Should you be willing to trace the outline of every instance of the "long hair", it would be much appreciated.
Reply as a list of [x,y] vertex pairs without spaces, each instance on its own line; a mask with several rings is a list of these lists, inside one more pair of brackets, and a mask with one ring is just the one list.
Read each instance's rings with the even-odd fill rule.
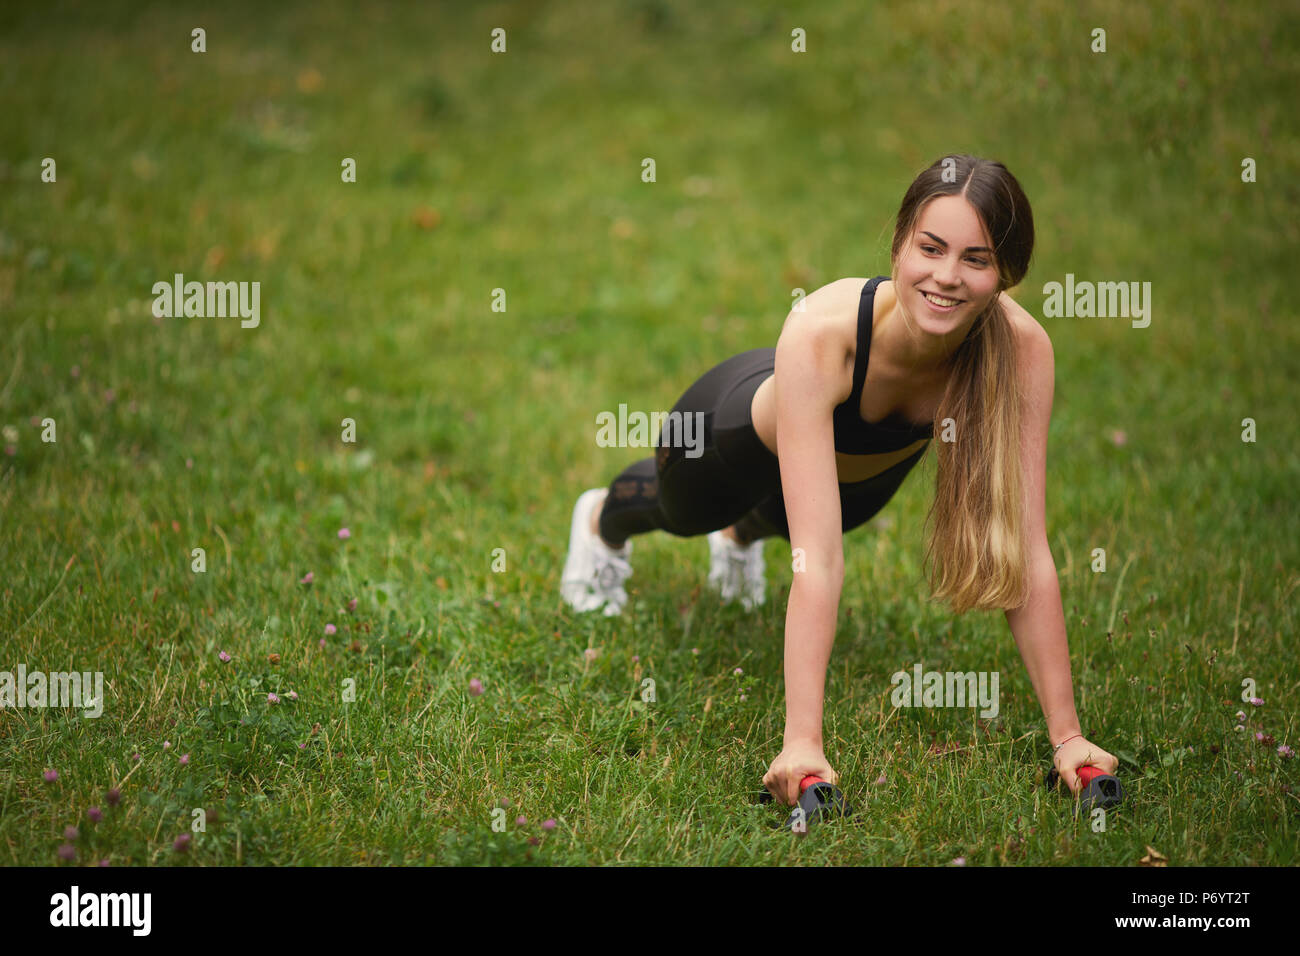
[[[937,470],[935,496],[925,523],[929,529],[925,560],[933,600],[947,600],[954,612],[1021,607],[1028,597],[1027,546],[1020,450],[1021,390],[1018,373],[1015,335],[999,295],[1020,282],[1027,273],[1034,240],[1031,206],[1015,177],[1000,163],[967,155],[953,155],[939,159],[916,177],[904,196],[896,221],[891,250],[893,285],[898,288],[898,262],[926,204],[940,196],[961,195],[975,208],[993,243],[998,285],[990,304],[974,321],[964,340],[949,360],[950,377],[936,414],[936,437],[943,438],[950,418],[955,440],[936,442]],[[903,309],[904,320],[911,331],[911,319]]]

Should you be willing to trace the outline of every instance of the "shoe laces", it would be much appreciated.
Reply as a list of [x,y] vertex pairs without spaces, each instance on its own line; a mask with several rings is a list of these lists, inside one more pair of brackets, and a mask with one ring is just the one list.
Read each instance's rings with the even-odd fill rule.
[[602,588],[608,589],[613,588],[621,584],[622,580],[630,575],[632,570],[629,560],[619,555],[606,552],[599,555],[596,562],[596,578]]

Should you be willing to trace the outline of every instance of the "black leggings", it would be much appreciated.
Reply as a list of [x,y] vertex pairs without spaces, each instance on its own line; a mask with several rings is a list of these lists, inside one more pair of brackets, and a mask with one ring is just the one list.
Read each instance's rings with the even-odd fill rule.
[[[599,522],[600,535],[609,543],[619,547],[630,536],[660,529],[678,537],[690,537],[736,525],[738,535],[746,542],[777,535],[790,540],[777,457],[759,439],[751,421],[750,406],[758,386],[774,371],[775,347],[744,351],[709,370],[683,394],[672,410],[683,414],[666,420],[654,455],[630,465],[612,481]],[[839,483],[843,532],[867,522],[889,501],[907,474],[926,452],[928,445],[879,474],[860,482]],[[692,458],[678,422],[697,412],[703,412],[703,454]],[[699,441],[699,434],[691,434],[692,445]]]

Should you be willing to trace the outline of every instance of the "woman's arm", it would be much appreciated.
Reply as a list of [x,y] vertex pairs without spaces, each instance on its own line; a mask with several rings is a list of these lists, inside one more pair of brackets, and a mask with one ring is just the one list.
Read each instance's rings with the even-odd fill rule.
[[1045,492],[1046,452],[1054,389],[1054,355],[1048,334],[1031,318],[1018,342],[1023,404],[1021,450],[1027,527],[1028,555],[1026,573],[1029,579],[1028,600],[1023,607],[1006,610],[1005,614],[1043,712],[1051,741],[1054,745],[1081,731],[1074,701],[1067,637],[1056,569],[1045,532]]
[[805,299],[805,312],[789,314],[777,344],[774,382],[780,474],[794,562],[793,580],[786,614],[784,672],[786,697],[786,723],[782,748],[764,776],[764,786],[785,805],[797,803],[801,779],[810,773],[836,784],[838,777],[823,753],[822,726],[825,677],[834,638],[844,572],[842,523],[834,443],[833,411],[851,389],[851,375],[846,382],[847,344],[836,334],[831,303],[818,304],[824,298],[834,299],[835,282]]
[[1081,731],[1075,707],[1067,638],[1056,570],[1050,551],[1044,542],[1036,550],[1029,571],[1031,582],[1027,604],[1020,608],[1007,610],[1005,614],[1046,720],[1049,738],[1054,745]]
[[833,410],[841,400],[846,352],[831,326],[815,308],[801,314],[791,313],[777,342],[775,364],[778,457],[794,562],[794,570],[785,627],[786,743],[798,741],[821,746],[824,682],[836,628],[844,571],[842,521],[834,446]]

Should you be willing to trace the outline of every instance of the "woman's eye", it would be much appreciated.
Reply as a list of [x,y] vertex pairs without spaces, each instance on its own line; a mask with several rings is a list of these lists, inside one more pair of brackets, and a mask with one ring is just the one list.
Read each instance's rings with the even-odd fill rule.
[[[923,243],[920,247],[924,253],[929,254],[941,253],[941,250],[935,246]],[[966,259],[981,267],[989,265],[989,260],[976,256],[971,256]]]

